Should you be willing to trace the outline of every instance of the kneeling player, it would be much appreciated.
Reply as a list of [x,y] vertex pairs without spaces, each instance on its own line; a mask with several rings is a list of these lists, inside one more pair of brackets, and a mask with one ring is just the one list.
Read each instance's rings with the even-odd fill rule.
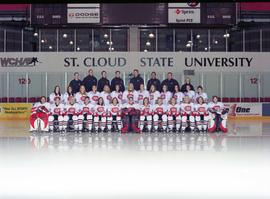
[[94,131],[97,132],[103,131],[104,132],[106,126],[106,122],[107,110],[104,104],[104,101],[102,97],[99,97],[97,105],[95,105],[94,112]]
[[110,104],[108,108],[107,119],[107,125],[108,131],[112,131],[111,130],[114,132],[115,131],[119,132],[120,131],[122,127],[121,116],[121,105],[119,104],[118,97],[117,99],[116,97],[112,99],[112,103]]
[[194,114],[196,115],[195,117],[197,129],[202,132],[207,131],[208,124],[209,120],[208,106],[204,101],[203,96],[202,98],[201,96],[197,98],[197,104],[195,106],[196,113]]
[[187,96],[186,95],[183,99],[183,102],[180,106],[181,113],[182,119],[181,118],[182,122],[181,128],[182,132],[184,132],[188,129],[190,128],[191,131],[194,131],[195,129],[195,125],[194,108],[194,104],[190,102],[190,98]]
[[140,114],[141,112],[140,119],[140,130],[143,131],[145,129],[146,132],[149,132],[151,130],[152,124],[152,110],[149,99],[150,98],[146,97],[143,99],[143,103],[140,108]]
[[122,119],[123,127],[121,131],[123,132],[121,133],[125,133],[129,131],[140,133],[140,129],[138,127],[138,123],[140,115],[139,105],[134,102],[134,98],[133,96],[129,96],[128,98],[128,102],[124,104],[123,103],[122,110]]
[[209,124],[208,128],[209,132],[220,131],[226,132],[228,131],[227,126],[227,111],[224,107],[224,105],[222,102],[218,102],[218,97],[213,95],[212,102],[210,102],[208,106],[209,106],[210,118]]
[[161,97],[160,96],[157,100],[157,103],[154,105],[152,110],[154,115],[153,116],[153,130],[156,131],[166,131],[167,129],[167,116],[166,114],[167,110],[167,106],[163,104],[163,101]]
[[168,106],[168,112],[167,110],[168,119],[168,123],[169,131],[180,131],[181,120],[180,109],[180,105],[178,104],[176,104],[176,98],[172,97],[174,98],[171,98],[170,103]]
[[86,131],[92,131],[93,121],[93,113],[94,105],[90,103],[90,99],[87,95],[87,97],[85,97],[85,101],[84,102],[81,106],[80,111],[81,109],[79,116],[78,115],[78,120],[79,130]]
[[70,96],[70,99],[69,104],[66,105],[65,110],[64,116],[63,129],[65,131],[79,131],[78,118],[78,117],[80,110],[80,105],[77,103],[75,103],[75,98],[72,96]]
[[42,96],[40,100],[40,102],[35,103],[32,109],[31,115],[29,119],[30,123],[30,131],[36,131],[40,128],[41,131],[49,131],[48,119],[49,115],[49,108],[50,106],[48,102],[46,102],[46,97],[44,96]]
[[64,108],[63,104],[60,103],[60,97],[55,97],[54,99],[55,103],[51,105],[50,109],[49,124],[49,128],[51,132],[56,131],[54,132],[61,131],[62,131],[63,127],[63,123],[64,117],[62,116],[63,114]]

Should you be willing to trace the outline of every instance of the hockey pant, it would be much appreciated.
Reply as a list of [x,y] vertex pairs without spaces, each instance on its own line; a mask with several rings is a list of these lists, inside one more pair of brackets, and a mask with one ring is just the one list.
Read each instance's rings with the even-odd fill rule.
[[55,129],[59,129],[61,131],[63,128],[64,117],[62,116],[54,115],[50,115],[49,118],[49,127],[50,131],[53,131]]
[[79,130],[78,120],[78,116],[76,115],[69,114],[64,116],[63,126],[63,130],[67,130],[66,129],[70,130],[72,129]]
[[182,131],[184,131],[188,128],[186,127],[191,127],[189,128],[193,131],[195,127],[195,118],[193,113],[188,114],[184,112],[183,114],[182,112],[182,120],[181,118],[182,122],[181,124],[182,128],[181,126]]
[[197,113],[195,117],[196,123],[196,125],[199,131],[206,131],[208,126],[209,119],[210,117],[208,113],[204,113],[204,114]]
[[226,133],[228,131],[227,124],[227,114],[226,112],[222,114],[212,113],[210,115],[210,119],[208,129],[209,132],[213,132],[220,129],[222,131]]
[[167,126],[167,119],[168,119],[167,115],[163,114],[154,114],[153,119],[153,126],[155,130],[159,130],[158,129],[160,126],[161,124],[161,128],[164,130],[166,130]]
[[152,122],[152,116],[150,115],[141,115],[140,118],[140,125],[139,125],[141,132],[145,126],[149,132],[151,130]]
[[179,130],[181,125],[181,116],[179,115],[174,115],[168,114],[168,127],[171,131],[175,126],[176,130]]
[[49,115],[45,113],[41,112],[34,112],[36,113],[32,113],[29,119],[30,123],[30,131],[36,131],[40,128],[41,131],[49,131],[49,127],[48,123],[49,123],[48,121]]
[[81,114],[83,115],[79,115],[78,118],[78,130],[82,131],[81,130],[83,129],[92,130],[93,122],[93,115],[89,114]]
[[101,114],[103,115],[95,115],[94,118],[94,128],[96,131],[100,128],[103,132],[106,126],[106,114]]
[[107,127],[110,132],[112,128],[112,124],[113,125],[119,130],[121,130],[122,126],[121,116],[117,115],[111,115],[111,114],[107,116]]

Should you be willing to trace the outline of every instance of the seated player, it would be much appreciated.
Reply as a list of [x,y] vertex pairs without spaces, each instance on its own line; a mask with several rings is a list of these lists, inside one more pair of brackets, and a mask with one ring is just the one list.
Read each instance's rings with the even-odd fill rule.
[[83,104],[86,97],[88,96],[84,85],[81,85],[80,88],[79,92],[75,94],[76,104],[77,102],[80,106],[81,105]]
[[163,101],[161,97],[160,96],[157,100],[157,103],[153,106],[152,110],[153,114],[153,128],[154,132],[159,131],[166,131],[167,129],[167,114],[166,116],[167,109],[167,105],[163,104]]
[[168,105],[170,100],[171,100],[172,96],[172,94],[169,90],[168,92],[168,88],[166,84],[165,83],[162,87],[162,92],[161,90],[160,96],[163,100],[163,103],[167,105]]
[[176,103],[176,100],[173,96],[173,99],[172,97],[168,106],[168,112],[167,110],[168,120],[168,125],[169,131],[181,131],[180,127],[181,125],[181,120],[180,109],[180,105]]
[[191,101],[192,102],[193,102],[195,95],[195,91],[191,90],[191,86],[188,84],[186,85],[186,89],[187,91],[183,94],[186,96],[188,96]]
[[92,86],[92,91],[89,92],[88,95],[90,99],[91,104],[96,105],[100,96],[100,92],[97,91],[97,86],[95,85]]
[[133,83],[129,83],[128,88],[128,90],[125,90],[123,93],[122,105],[123,104],[129,103],[127,102],[130,100],[128,100],[131,96],[135,102],[136,100],[137,102],[138,96],[138,94],[136,90],[134,90],[134,86]]
[[146,97],[143,99],[143,103],[140,107],[140,128],[141,132],[143,131],[150,132],[152,127],[152,108],[150,104],[149,99],[150,98]]
[[140,133],[140,129],[138,127],[138,123],[140,115],[139,105],[134,102],[134,99],[132,95],[131,94],[128,98],[128,102],[122,105],[122,125],[123,123],[122,133],[133,132]]
[[64,96],[61,95],[60,86],[57,85],[56,87],[55,85],[54,92],[50,94],[49,98],[50,104],[54,104],[56,100],[57,96],[58,97],[60,98],[60,102],[62,102],[62,97]]
[[38,131],[39,129],[42,131],[49,131],[49,127],[48,123],[50,103],[46,102],[46,97],[44,96],[42,96],[40,100],[40,102],[35,103],[31,111],[31,114],[29,119],[30,123],[30,131]]
[[198,98],[201,97],[202,97],[205,103],[209,102],[208,101],[208,97],[206,93],[204,92],[203,91],[203,90],[202,86],[198,86],[197,89],[197,91],[194,98],[194,102],[197,103]]
[[72,92],[72,88],[73,87],[69,86],[68,85],[67,90],[64,94],[63,97],[63,102],[66,106],[69,102],[70,100],[70,97],[74,97],[73,90]]
[[104,101],[102,97],[99,97],[98,102],[95,106],[94,109],[94,131],[97,132],[104,132],[105,130],[106,125],[107,109],[104,103]]
[[175,87],[174,91],[173,96],[176,100],[176,103],[179,104],[183,101],[184,95],[180,90],[179,86],[177,85],[175,85]]
[[107,115],[107,125],[108,131],[112,131],[115,132],[115,131],[119,132],[122,128],[121,113],[121,105],[120,105],[118,100],[116,97],[112,99],[112,103],[108,106]]
[[60,97],[55,97],[55,102],[50,107],[50,115],[48,119],[49,119],[49,129],[52,133],[53,131],[55,132],[62,131],[63,129],[63,123],[64,119],[63,115],[64,111],[64,106],[61,102],[60,104]]
[[92,130],[93,123],[93,119],[94,105],[90,103],[90,98],[87,96],[85,99],[84,103],[82,104],[80,108],[80,112],[78,118],[78,120],[79,130],[86,131],[92,131],[93,129]]
[[197,98],[197,104],[195,106],[196,115],[195,117],[197,129],[202,132],[208,131],[207,130],[209,119],[208,106],[205,102],[203,98],[201,96]]
[[137,91],[138,95],[137,102],[140,106],[141,105],[143,104],[143,100],[146,98],[149,98],[149,92],[146,90],[145,89],[144,84],[140,84],[140,89],[141,90]]
[[[183,103],[181,103],[180,107],[181,115],[182,119],[181,117],[182,122],[181,127],[182,132],[184,132],[188,130],[190,128],[191,131],[194,131],[195,129],[195,121],[194,112],[195,108],[193,103],[190,102],[190,98],[187,96],[186,95],[183,99]],[[189,86],[188,84],[187,87]]]
[[156,90],[156,89],[155,85],[151,85],[150,88],[149,95],[150,99],[150,103],[151,105],[155,105],[157,101],[157,100],[160,96],[160,92]]
[[63,127],[63,131],[77,131],[78,133],[79,129],[78,121],[78,117],[80,110],[80,106],[79,104],[75,102],[75,98],[74,97],[70,97],[69,103],[65,106],[65,110],[63,115],[64,115]]
[[102,92],[100,93],[100,97],[102,97],[104,101],[105,106],[109,106],[107,105],[111,104],[112,97],[111,96],[110,89],[109,85],[105,85]]
[[121,85],[117,84],[115,86],[115,92],[114,90],[111,94],[112,100],[113,98],[117,98],[117,99],[120,105],[122,103],[122,99],[123,95],[122,91],[120,90],[120,86]]
[[208,109],[210,113],[210,119],[208,129],[209,132],[220,131],[226,132],[228,131],[227,124],[227,111],[225,108],[223,103],[222,102],[218,102],[218,98],[217,96],[213,96],[212,99],[212,103],[211,101],[208,105],[209,108]]

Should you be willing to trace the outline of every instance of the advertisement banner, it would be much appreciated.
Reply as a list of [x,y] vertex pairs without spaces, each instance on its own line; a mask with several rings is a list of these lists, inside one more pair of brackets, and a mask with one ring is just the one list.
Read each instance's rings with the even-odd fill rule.
[[67,11],[67,23],[100,23],[100,8],[99,4],[81,4],[83,5],[77,4],[68,4]]
[[185,23],[183,24],[190,23],[200,23],[201,21],[200,3],[169,3],[168,6],[168,23]]
[[28,119],[31,113],[32,105],[33,104],[27,103],[0,103],[0,119],[14,120],[15,119]]
[[224,105],[228,111],[228,116],[262,116],[262,103],[225,103]]

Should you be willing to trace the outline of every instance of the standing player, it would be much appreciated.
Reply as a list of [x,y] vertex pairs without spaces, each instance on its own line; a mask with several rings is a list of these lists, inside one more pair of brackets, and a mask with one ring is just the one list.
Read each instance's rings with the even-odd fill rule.
[[201,97],[202,97],[205,103],[209,102],[208,101],[208,97],[206,93],[202,91],[204,90],[203,89],[202,86],[198,86],[197,88],[197,92],[196,92],[194,101],[197,102],[198,98]]
[[60,98],[60,102],[62,102],[63,98],[62,100],[62,96],[60,90],[60,86],[57,85],[56,87],[55,85],[54,92],[50,94],[49,98],[50,102],[50,104],[54,104],[56,100],[56,98]]
[[181,115],[182,119],[182,132],[185,132],[189,126],[192,132],[193,131],[195,130],[195,121],[194,112],[195,108],[193,103],[190,102],[190,100],[189,96],[185,96],[183,100],[183,102],[180,106]]
[[74,131],[79,131],[78,118],[78,117],[80,110],[80,106],[79,104],[75,102],[75,98],[74,97],[70,97],[70,100],[68,104],[66,105],[64,115],[63,130],[66,131],[71,131],[76,130]]
[[48,122],[50,104],[47,102],[46,101],[46,97],[44,96],[42,96],[40,100],[40,102],[35,103],[31,111],[31,114],[29,119],[30,123],[30,131],[36,131],[40,128],[41,131],[49,131],[49,127]]
[[145,89],[144,84],[140,84],[140,90],[136,93],[138,93],[138,97],[137,102],[140,106],[141,105],[143,104],[143,101],[145,98],[149,98],[149,92],[146,90]]
[[63,115],[64,111],[64,106],[61,102],[60,104],[60,97],[57,97],[53,100],[55,100],[55,103],[51,105],[49,111],[50,109],[50,115],[48,119],[49,119],[49,130],[52,131],[62,131],[63,127],[63,121],[64,119],[62,115]]
[[111,94],[112,100],[113,98],[117,98],[117,99],[120,105],[122,102],[123,94],[121,90],[120,91],[120,86],[121,85],[117,84],[115,85],[115,89]]
[[103,91],[100,93],[100,97],[102,97],[104,101],[105,106],[108,106],[111,102],[112,99],[110,91],[110,87],[107,85],[105,85]]
[[[166,131],[167,127],[167,114],[166,116],[167,109],[167,105],[163,104],[163,101],[161,97],[160,96],[157,100],[157,103],[154,105],[153,106],[152,110],[154,115],[153,116],[153,130],[156,131]],[[160,124],[161,122],[161,126],[160,128]]]
[[184,95],[180,90],[179,85],[175,85],[174,90],[173,96],[176,100],[177,104],[179,104],[183,101]]
[[176,103],[176,99],[174,97],[172,98],[171,98],[169,106],[168,104],[168,109],[167,113],[168,117],[168,125],[169,131],[177,131],[175,132],[182,130],[180,129],[181,123],[180,106],[180,105]]
[[88,95],[90,99],[90,102],[94,105],[96,105],[100,96],[100,94],[97,90],[97,86],[95,85],[92,86],[92,91],[89,92]]
[[63,97],[63,101],[66,106],[69,102],[70,100],[70,97],[74,97],[74,94],[71,86],[69,86],[68,85],[67,90],[64,94]]
[[90,103],[90,98],[87,96],[85,99],[84,103],[82,104],[80,108],[80,112],[78,118],[79,130],[88,131],[92,131],[93,129],[92,130],[93,123],[93,119],[94,105]]
[[162,87],[162,92],[161,90],[160,96],[163,100],[163,103],[167,105],[168,105],[169,102],[172,97],[172,94],[169,90],[168,92],[168,88],[166,84],[165,83]]
[[138,94],[136,90],[134,90],[134,86],[133,83],[129,83],[128,88],[128,90],[125,90],[123,94],[122,104],[123,102],[123,104],[128,103],[128,100],[131,96],[135,102],[136,100],[137,102]]
[[146,97],[143,99],[143,103],[140,107],[140,129],[142,133],[143,129],[145,129],[147,133],[148,132],[151,130],[152,124],[152,108],[150,104],[149,99],[150,98]]
[[209,106],[210,118],[208,130],[209,132],[220,131],[220,130],[226,133],[228,131],[227,124],[227,111],[225,108],[223,103],[222,102],[218,102],[218,98],[217,96],[213,96],[212,101],[207,105]]
[[107,123],[108,131],[115,131],[119,132],[122,128],[121,115],[121,105],[120,105],[118,100],[116,97],[112,99],[112,103],[108,106],[107,115]]
[[157,88],[153,85],[151,85],[150,88],[149,95],[150,99],[150,103],[151,105],[155,105],[156,104],[157,100],[160,96],[160,92],[155,89]]
[[88,96],[84,85],[82,85],[81,84],[80,89],[78,93],[76,93],[75,98],[77,103],[81,105],[83,104],[86,97]]
[[209,121],[208,106],[205,102],[203,96],[202,98],[201,96],[197,98],[197,104],[195,106],[196,114],[195,118],[196,122],[196,125],[199,131],[203,131],[201,132],[207,131],[208,123]]
[[99,97],[98,99],[98,103],[95,105],[94,110],[94,131],[96,132],[100,132],[100,131],[104,132],[106,125],[107,110],[102,97]]

